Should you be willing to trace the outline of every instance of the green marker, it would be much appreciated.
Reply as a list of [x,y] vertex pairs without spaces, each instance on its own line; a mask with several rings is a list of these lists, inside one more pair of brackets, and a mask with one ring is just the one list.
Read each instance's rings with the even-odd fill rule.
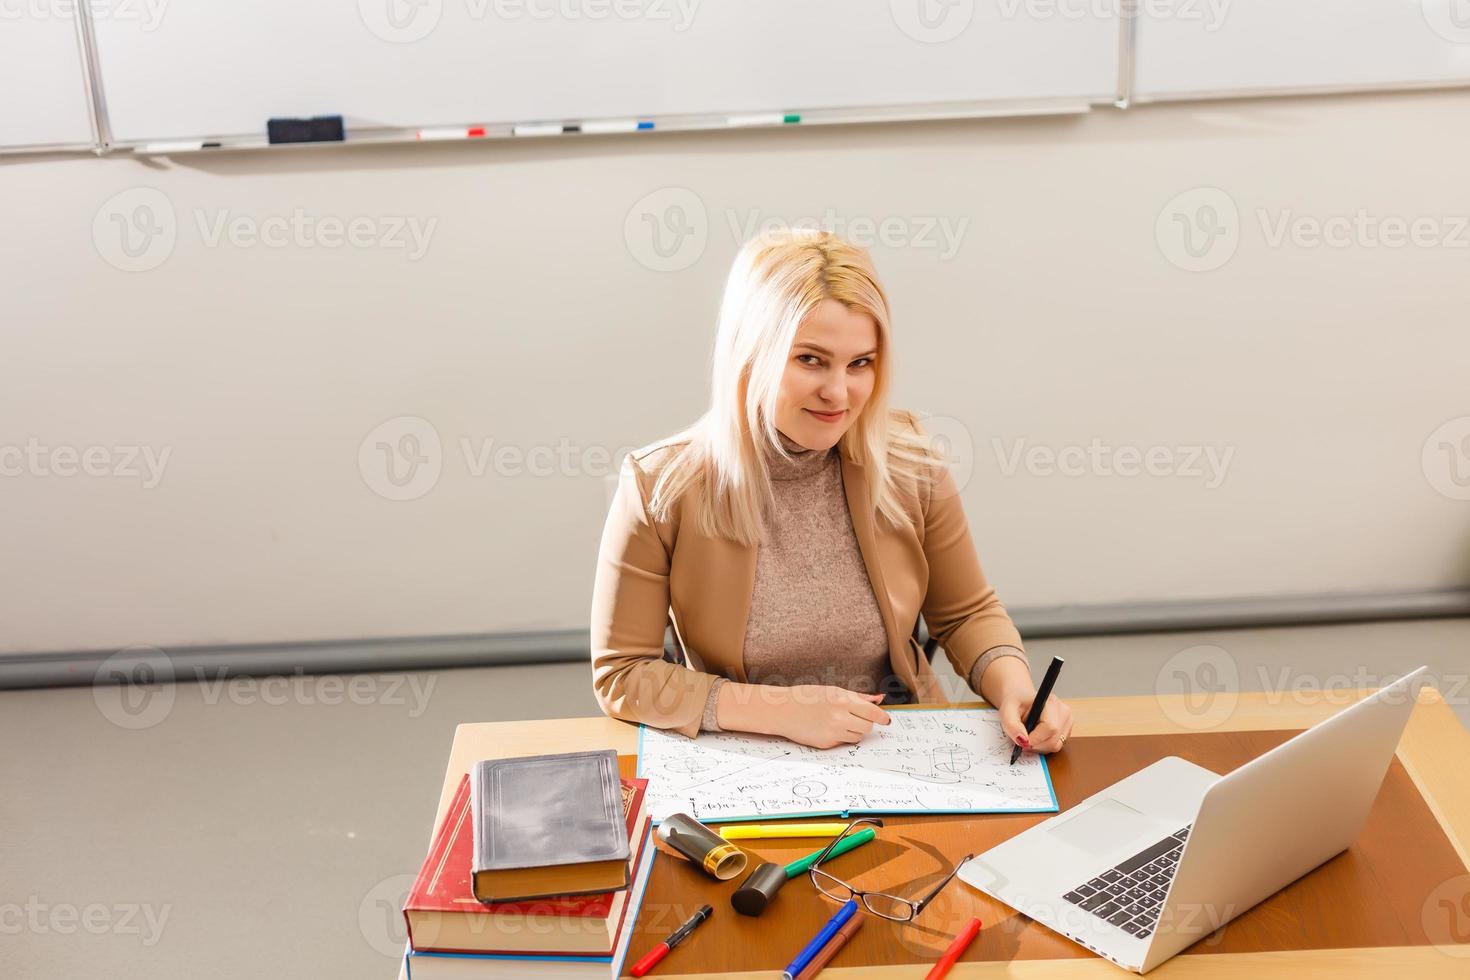
[[771,126],[790,124],[800,124],[802,117],[797,113],[763,113],[731,116],[727,118],[727,124],[732,127]]
[[[874,839],[876,832],[875,828],[869,827],[849,835],[838,842],[827,859],[834,858]],[[788,880],[809,870],[826,848],[823,848],[786,865],[785,872]]]

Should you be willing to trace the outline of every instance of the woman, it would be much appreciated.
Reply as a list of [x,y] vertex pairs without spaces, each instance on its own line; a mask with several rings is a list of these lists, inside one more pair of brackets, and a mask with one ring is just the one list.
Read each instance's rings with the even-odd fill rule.
[[[822,748],[856,741],[890,717],[880,704],[947,700],[914,632],[920,612],[961,678],[998,709],[1007,737],[1040,753],[1060,750],[1072,726],[1070,708],[1050,697],[1039,726],[1028,735],[1022,721],[1036,693],[1019,635],[980,569],[953,478],[909,412],[888,410],[892,349],[887,301],[867,253],[826,232],[796,231],[757,239],[740,250],[727,281],[716,340],[710,409],[688,430],[627,456],[601,541],[591,613],[593,684],[600,706],[612,717],[695,735],[699,730],[759,732]],[[685,664],[664,660],[664,632],[671,621]]]

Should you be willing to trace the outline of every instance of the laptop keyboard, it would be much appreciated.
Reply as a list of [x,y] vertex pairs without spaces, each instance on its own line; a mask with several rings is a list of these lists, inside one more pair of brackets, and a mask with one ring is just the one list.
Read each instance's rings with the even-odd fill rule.
[[1157,924],[1164,898],[1175,871],[1191,826],[1189,825],[1062,896],[1065,900],[1139,938],[1149,937]]

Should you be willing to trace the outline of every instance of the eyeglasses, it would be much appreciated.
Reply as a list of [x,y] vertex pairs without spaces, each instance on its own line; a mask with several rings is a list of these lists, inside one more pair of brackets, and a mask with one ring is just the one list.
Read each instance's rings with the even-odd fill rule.
[[859,889],[820,868],[837,844],[861,824],[868,823],[879,827],[883,826],[882,820],[875,818],[861,818],[850,823],[843,833],[831,842],[812,864],[809,873],[815,887],[825,895],[842,903],[857,898],[870,913],[892,921],[905,922],[917,917],[955,876],[961,865],[973,858],[974,854],[966,855],[942,880],[919,899],[908,899],[885,892]]

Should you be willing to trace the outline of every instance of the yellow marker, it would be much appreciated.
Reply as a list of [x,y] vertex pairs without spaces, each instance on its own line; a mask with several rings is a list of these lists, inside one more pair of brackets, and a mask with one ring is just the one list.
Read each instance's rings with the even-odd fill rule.
[[803,823],[733,826],[720,827],[720,835],[727,839],[751,839],[766,838],[839,836],[847,827],[847,823],[831,822],[829,823]]

